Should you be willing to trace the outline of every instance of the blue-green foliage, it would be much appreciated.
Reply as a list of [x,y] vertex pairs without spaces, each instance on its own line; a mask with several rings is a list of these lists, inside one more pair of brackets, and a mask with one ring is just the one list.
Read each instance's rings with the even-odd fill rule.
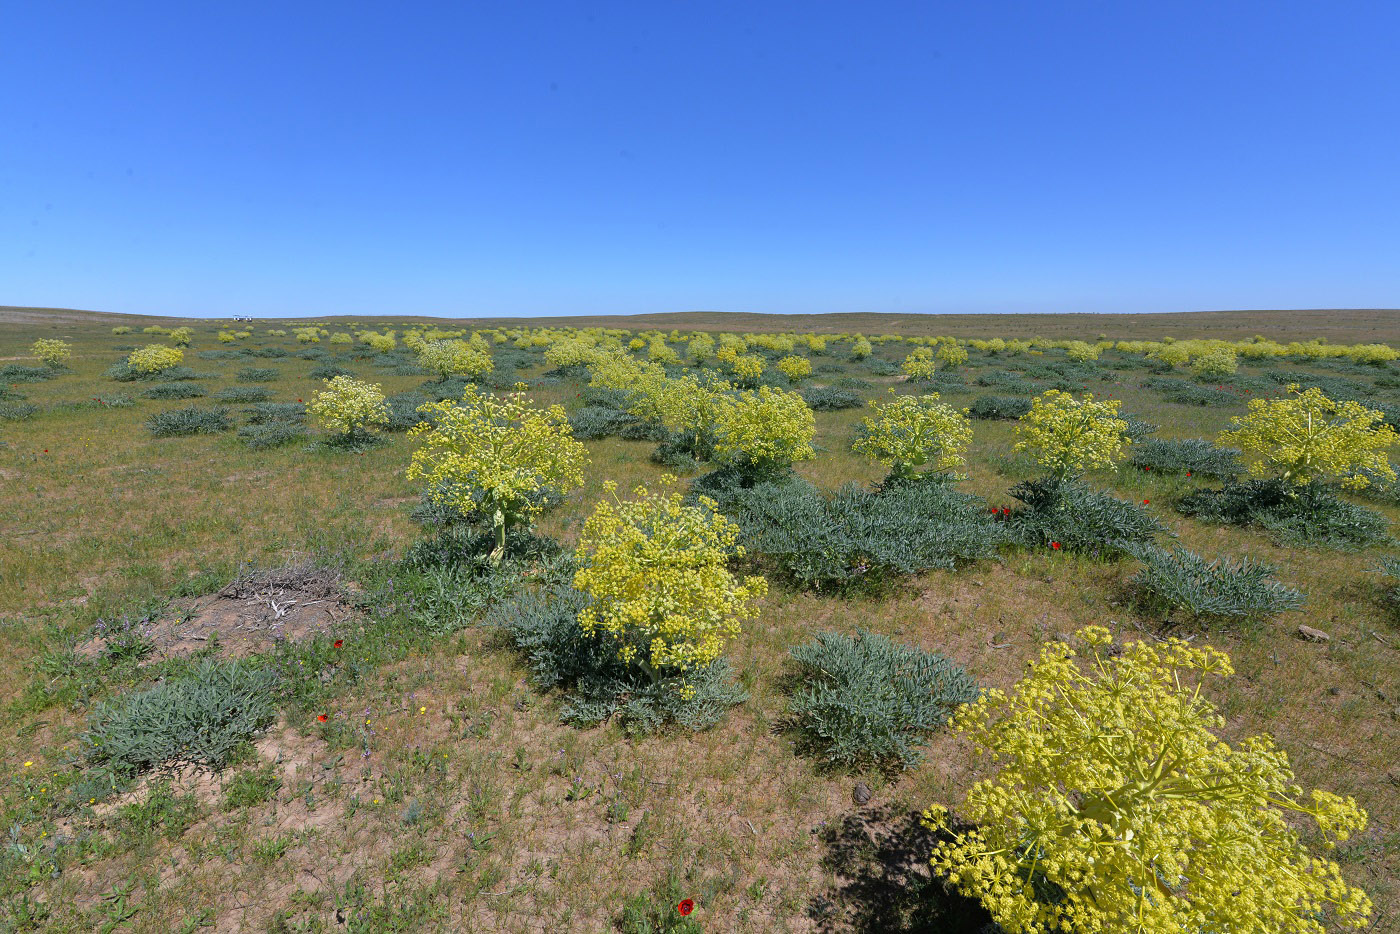
[[1131,444],[1129,464],[1140,469],[1149,468],[1156,473],[1171,474],[1190,473],[1194,475],[1226,479],[1235,477],[1242,472],[1239,449],[1222,447],[1202,439],[1175,440],[1147,439]]
[[233,424],[226,410],[221,408],[209,409],[192,406],[187,408],[171,410],[154,414],[147,419],[146,426],[155,437],[164,437],[218,433],[229,430]]
[[88,730],[83,739],[89,761],[120,775],[130,776],[149,769],[178,764],[198,764],[220,769],[243,743],[272,723],[276,715],[273,692],[277,677],[270,671],[242,662],[206,661],[191,673],[97,706],[91,716]]
[[971,418],[987,420],[1016,420],[1028,413],[1032,407],[1031,400],[1022,397],[993,395],[979,397],[969,405],[968,414]]
[[943,656],[897,643],[884,636],[861,631],[854,637],[827,631],[813,641],[790,650],[799,683],[793,690],[790,703],[795,728],[803,735],[803,744],[830,766],[852,767],[869,764],[910,768],[922,761],[920,747],[930,733],[944,725],[957,706],[975,699],[979,690],[974,680],[960,667]]
[[1120,500],[1076,481],[1060,481],[1046,477],[1020,483],[1009,492],[1025,505],[1012,511],[1008,530],[1019,543],[1027,547],[1042,548],[1058,543],[1063,550],[1111,558],[1121,557],[1150,542],[1168,529],[1139,505]]
[[1262,528],[1283,544],[1353,550],[1390,542],[1389,523],[1384,516],[1343,499],[1329,486],[1319,483],[1296,487],[1274,477],[1227,482],[1222,488],[1196,491],[1182,498],[1176,506],[1181,513],[1204,521]]
[[1130,582],[1141,604],[1168,619],[1177,614],[1193,621],[1214,622],[1255,622],[1289,609],[1300,607],[1306,601],[1302,593],[1279,582],[1274,576],[1276,569],[1271,565],[1245,558],[1237,562],[1225,557],[1210,561],[1186,549],[1144,548],[1136,555],[1143,566]]

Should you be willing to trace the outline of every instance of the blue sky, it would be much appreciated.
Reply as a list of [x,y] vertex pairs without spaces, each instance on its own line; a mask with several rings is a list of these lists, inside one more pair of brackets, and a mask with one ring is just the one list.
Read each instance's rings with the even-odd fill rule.
[[12,3],[7,7],[0,108],[0,303],[185,315],[441,314],[451,316],[628,313],[696,310],[775,312],[1137,312],[1227,308],[1400,307],[1400,5],[1393,2],[655,3],[381,4]]

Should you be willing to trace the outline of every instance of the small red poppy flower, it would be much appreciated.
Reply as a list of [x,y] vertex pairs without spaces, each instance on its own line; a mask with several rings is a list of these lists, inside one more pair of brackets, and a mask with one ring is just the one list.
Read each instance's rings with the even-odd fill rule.
[[1149,499],[1145,499],[1142,501],[1143,505],[1147,505],[1151,504]]
[[49,450],[47,449],[43,449],[43,453],[49,453]]
[[297,401],[298,403],[302,403],[304,401],[300,398],[298,398]]
[[1189,479],[1192,476],[1192,472],[1191,471],[1187,471],[1186,475]]
[[325,714],[321,714],[316,717],[318,722],[325,722],[328,720],[328,716]]
[[1002,511],[1001,509],[1003,515],[1009,515],[1010,509],[1009,511],[1009,507],[1002,507]]
[[343,647],[343,640],[338,639],[333,642],[334,648],[338,649]]
[[1052,550],[1060,550],[1062,545],[1057,541],[1053,541],[1050,543]]
[[688,898],[681,901],[677,906],[678,913],[683,916],[687,916],[691,914],[694,909],[694,901]]
[[1144,471],[1149,471],[1149,473],[1151,469],[1150,465],[1146,465],[1145,467],[1144,465]]

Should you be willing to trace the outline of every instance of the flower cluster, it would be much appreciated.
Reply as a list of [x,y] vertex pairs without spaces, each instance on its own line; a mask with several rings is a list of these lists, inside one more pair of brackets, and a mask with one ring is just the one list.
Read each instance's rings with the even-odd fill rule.
[[901,366],[901,370],[912,380],[931,380],[935,374],[936,366],[932,350],[927,347],[916,347],[906,358]]
[[933,473],[951,474],[960,479],[957,471],[966,465],[964,453],[972,438],[972,429],[966,416],[939,400],[938,393],[923,396],[895,395],[885,403],[871,403],[877,414],[864,419],[866,434],[854,443],[853,449],[890,468],[896,477],[912,478],[920,467],[930,466]]
[[1231,418],[1235,428],[1222,433],[1218,440],[1221,445],[1233,445],[1258,456],[1249,468],[1252,475],[1265,476],[1274,471],[1284,481],[1301,485],[1316,480],[1337,480],[1349,488],[1363,488],[1371,482],[1367,474],[1393,481],[1396,476],[1386,453],[1400,438],[1384,420],[1384,414],[1354,401],[1333,402],[1314,386],[1303,391],[1295,384],[1289,386],[1287,398],[1250,401],[1248,415]]
[[131,369],[141,373],[152,374],[171,368],[181,363],[184,356],[183,351],[178,348],[156,344],[152,344],[132,352],[127,359],[127,364]]
[[422,367],[438,374],[441,380],[446,380],[450,375],[462,374],[474,380],[482,378],[492,372],[494,364],[484,341],[479,345],[456,339],[426,341],[418,347],[418,362]]
[[1091,393],[1078,400],[1071,394],[1052,389],[1033,399],[1031,410],[1019,420],[1016,430],[1018,440],[1013,449],[1029,453],[1039,464],[1061,480],[1076,476],[1088,469],[1111,466],[1125,457],[1129,440],[1125,433],[1128,423],[1118,416],[1118,400],[1095,401]]
[[504,554],[507,526],[531,520],[541,511],[540,493],[548,488],[564,492],[582,485],[587,453],[585,446],[574,438],[563,407],[536,408],[521,392],[499,397],[467,387],[461,401],[445,400],[420,407],[433,424],[421,423],[408,433],[424,437],[425,445],[414,453],[407,471],[408,479],[428,482],[428,497],[468,518],[482,511],[491,521],[497,539],[493,559],[499,561]]
[[716,422],[714,459],[718,463],[765,475],[781,473],[798,461],[812,459],[816,455],[811,445],[815,435],[815,416],[800,394],[762,386],[756,391],[746,391],[719,412]]
[[[579,566],[573,586],[593,599],[577,616],[585,633],[604,632],[615,638],[621,660],[638,662],[655,680],[666,674],[706,666],[718,658],[726,641],[740,633],[740,621],[757,615],[752,602],[767,592],[763,577],[750,577],[741,582],[726,567],[730,558],[745,553],[737,543],[739,527],[719,513],[713,500],[700,496],[697,505],[684,505],[680,492],[653,492],[643,486],[635,489],[633,500],[602,500],[583,526],[576,555]],[[614,493],[617,485],[608,482],[608,493]]]
[[325,381],[327,388],[317,394],[308,408],[326,430],[336,435],[355,436],[366,434],[388,421],[389,417],[384,395],[377,385],[345,376],[338,376]]
[[971,787],[961,811],[977,828],[954,831],[941,805],[926,812],[926,823],[949,834],[934,847],[931,863],[963,893],[978,898],[1008,934],[1126,931],[1163,934],[1197,931],[1321,934],[1327,912],[1345,925],[1363,927],[1372,907],[1364,892],[1345,883],[1336,864],[1309,854],[1285,814],[1309,816],[1324,837],[1340,842],[1364,827],[1366,818],[1353,800],[1317,790],[1306,796],[1295,783],[1286,755],[1267,737],[1253,737],[1231,746],[1214,734],[1225,722],[1201,691],[1204,678],[1232,674],[1228,656],[1209,647],[1194,648],[1179,640],[1129,643],[1115,656],[1107,629],[1091,625],[1077,634],[1092,650],[1085,666],[1065,642],[1046,646],[1010,695],[994,689],[958,711],[952,721],[999,770]]
[[782,372],[790,381],[796,382],[812,374],[812,366],[810,361],[805,357],[792,355],[781,358],[776,365],[778,370]]
[[71,345],[63,340],[42,338],[37,340],[31,345],[30,353],[47,366],[56,368],[64,365],[71,356]]

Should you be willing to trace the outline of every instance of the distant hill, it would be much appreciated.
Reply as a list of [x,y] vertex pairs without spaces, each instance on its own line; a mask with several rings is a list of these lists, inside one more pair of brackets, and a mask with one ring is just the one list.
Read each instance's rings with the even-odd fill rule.
[[[1313,309],[1305,310],[1241,310],[1140,314],[886,314],[868,313],[782,315],[740,312],[693,311],[636,315],[566,316],[523,318],[477,317],[473,318],[406,315],[357,315],[286,318],[255,318],[255,322],[269,325],[291,321],[394,323],[408,321],[459,326],[592,326],[663,330],[800,331],[859,332],[867,334],[940,335],[963,337],[1042,337],[1054,338],[1159,339],[1165,336],[1236,339],[1260,334],[1281,341],[1323,338],[1335,343],[1386,343],[1400,346],[1400,309]],[[18,325],[27,330],[48,325],[70,326],[207,324],[227,319],[190,319],[145,315],[132,315],[70,309],[0,306],[0,325]]]

